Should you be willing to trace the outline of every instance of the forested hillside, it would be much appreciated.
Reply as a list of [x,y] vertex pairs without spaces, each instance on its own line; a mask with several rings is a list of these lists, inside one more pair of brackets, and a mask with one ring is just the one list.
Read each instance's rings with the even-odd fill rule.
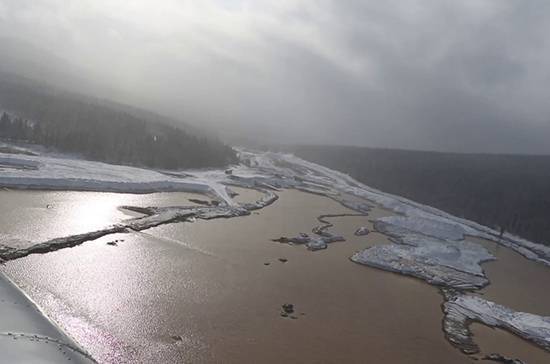
[[128,112],[128,108],[117,108],[115,104],[107,105],[96,100],[61,92],[43,85],[0,78],[0,138],[38,144],[63,152],[78,154],[84,158],[112,163],[168,169],[210,167],[219,167],[235,161],[235,153],[231,148],[216,140],[202,136],[192,135],[181,128],[161,122],[164,118],[151,113],[143,113],[147,118]]
[[550,245],[550,156],[497,155],[479,154],[460,154],[349,147],[304,146],[291,149],[300,157],[341,171],[372,187],[391,193],[407,197],[416,201],[436,207],[458,216],[464,217],[491,227],[503,227],[508,231],[537,242]]

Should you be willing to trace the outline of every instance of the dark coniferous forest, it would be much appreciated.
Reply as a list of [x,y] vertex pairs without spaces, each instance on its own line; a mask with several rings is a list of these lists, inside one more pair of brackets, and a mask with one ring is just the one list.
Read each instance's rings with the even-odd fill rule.
[[45,86],[9,81],[0,79],[0,111],[0,139],[43,145],[56,151],[76,154],[87,159],[111,163],[165,169],[212,167],[220,167],[236,161],[235,153],[231,148],[214,139],[190,134],[181,128],[154,120],[154,113],[143,113],[149,118],[142,118],[115,106],[102,104],[96,100],[57,91]]
[[533,241],[550,245],[550,156],[470,154],[445,153],[351,147],[305,146],[291,149],[300,157],[346,173],[369,186],[439,208],[454,215],[466,218],[498,229],[502,227],[506,230]]

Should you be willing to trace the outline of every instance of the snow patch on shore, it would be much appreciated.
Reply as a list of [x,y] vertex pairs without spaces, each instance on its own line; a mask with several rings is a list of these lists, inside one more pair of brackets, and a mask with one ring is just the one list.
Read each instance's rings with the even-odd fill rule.
[[6,187],[38,189],[58,189],[112,192],[145,193],[164,191],[180,191],[212,194],[228,205],[234,203],[228,195],[224,186],[215,179],[205,178],[202,172],[190,173],[180,176],[173,174],[167,174],[157,171],[127,166],[115,165],[92,161],[46,156],[16,155],[0,153],[0,163],[13,167],[2,170],[0,176],[0,185]]

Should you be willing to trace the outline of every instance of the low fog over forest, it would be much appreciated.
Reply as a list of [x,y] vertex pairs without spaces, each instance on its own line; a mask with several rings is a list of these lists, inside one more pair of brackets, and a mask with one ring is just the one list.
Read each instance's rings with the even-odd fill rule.
[[93,99],[61,92],[53,88],[16,78],[0,78],[0,138],[9,141],[37,144],[62,152],[72,153],[89,159],[113,163],[169,169],[208,167],[220,167],[236,161],[235,154],[232,149],[216,139],[187,133],[183,124],[174,122],[170,126],[168,119],[151,113]]

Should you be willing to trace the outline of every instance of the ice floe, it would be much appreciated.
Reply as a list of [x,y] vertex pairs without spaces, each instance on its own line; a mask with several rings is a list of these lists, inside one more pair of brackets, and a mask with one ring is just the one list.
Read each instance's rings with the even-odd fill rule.
[[445,315],[443,327],[449,341],[466,353],[479,353],[479,347],[474,343],[469,326],[471,322],[479,322],[489,326],[502,328],[536,344],[546,350],[550,351],[550,317],[546,317],[523,312],[515,311],[509,308],[473,295],[467,295],[449,290],[444,290],[446,301],[443,306]]
[[305,245],[308,250],[314,251],[326,249],[330,243],[346,241],[342,235],[331,233],[328,229],[334,226],[327,218],[351,216],[367,216],[364,214],[350,214],[346,213],[344,214],[327,214],[318,216],[317,218],[321,225],[315,226],[312,230],[313,236],[303,233],[298,234],[298,236],[289,238],[287,237],[282,237],[277,239],[273,239],[273,241],[295,245]]
[[431,284],[468,290],[483,288],[489,283],[479,263],[495,259],[487,250],[478,244],[466,242],[444,242],[416,235],[407,235],[399,240],[399,244],[377,245],[354,254],[350,259],[354,262],[423,279]]

